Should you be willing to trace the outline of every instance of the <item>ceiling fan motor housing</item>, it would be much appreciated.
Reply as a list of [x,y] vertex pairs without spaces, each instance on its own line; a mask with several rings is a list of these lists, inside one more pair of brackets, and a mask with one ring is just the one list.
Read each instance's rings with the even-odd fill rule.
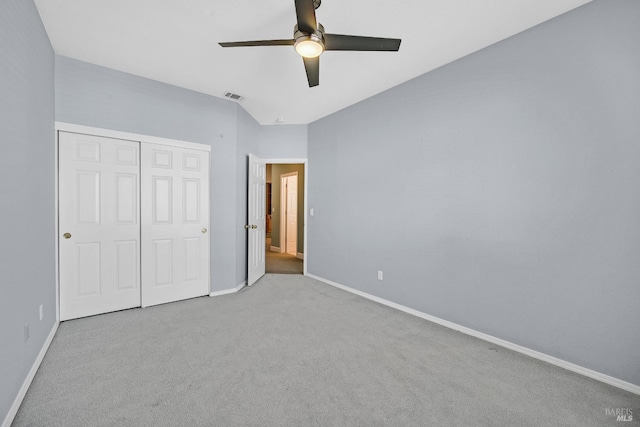
[[[324,50],[325,43],[324,38],[324,27],[318,22],[316,31],[312,33],[303,32],[299,30],[298,25],[295,25],[294,30],[294,47],[299,54],[304,57],[318,57]],[[303,53],[309,46],[302,46],[305,45],[311,45],[313,53],[310,55]]]
[[310,38],[315,41],[320,42],[324,45],[324,34],[325,28],[319,23],[317,23],[317,30],[312,33],[307,33],[300,31],[297,23],[294,27],[294,38],[296,41],[301,38]]

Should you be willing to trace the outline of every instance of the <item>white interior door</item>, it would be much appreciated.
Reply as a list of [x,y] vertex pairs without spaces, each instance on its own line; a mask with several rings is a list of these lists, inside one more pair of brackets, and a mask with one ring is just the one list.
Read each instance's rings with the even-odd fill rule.
[[247,256],[248,270],[248,275],[247,284],[250,286],[265,274],[265,214],[266,196],[265,192],[266,174],[266,166],[264,161],[249,153],[248,184],[248,223],[245,227],[248,232],[248,252]]
[[298,191],[297,184],[297,174],[286,177],[286,212],[285,216],[286,220],[286,253],[297,257],[297,209],[298,211],[297,200]]
[[205,295],[209,293],[209,254],[210,250],[209,233],[209,153],[204,151],[147,143],[142,142],[141,147],[141,171],[142,183],[141,187],[142,235],[142,306],[148,306]]
[[59,132],[59,228],[61,235],[59,239],[60,285],[60,321],[140,306],[140,280],[139,261],[140,245],[139,200],[139,143],[135,142],[73,133]]

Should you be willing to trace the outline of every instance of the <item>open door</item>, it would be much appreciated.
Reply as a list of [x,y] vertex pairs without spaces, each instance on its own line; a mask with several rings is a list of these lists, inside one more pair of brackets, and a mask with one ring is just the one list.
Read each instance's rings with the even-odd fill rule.
[[248,274],[247,283],[249,287],[265,274],[265,214],[266,196],[265,192],[266,176],[266,171],[265,162],[254,155],[249,154],[248,183],[248,224],[244,226],[248,232],[247,260],[248,266]]

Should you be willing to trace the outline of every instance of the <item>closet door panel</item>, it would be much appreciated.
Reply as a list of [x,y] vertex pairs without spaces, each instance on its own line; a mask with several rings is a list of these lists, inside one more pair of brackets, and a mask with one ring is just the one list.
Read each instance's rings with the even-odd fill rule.
[[141,151],[142,173],[142,306],[148,306],[205,295],[209,294],[209,152],[147,143],[142,143]]
[[66,132],[59,132],[59,210],[60,310],[61,321],[140,306],[141,302],[140,289],[139,249],[140,241],[139,200],[139,142],[130,141]]

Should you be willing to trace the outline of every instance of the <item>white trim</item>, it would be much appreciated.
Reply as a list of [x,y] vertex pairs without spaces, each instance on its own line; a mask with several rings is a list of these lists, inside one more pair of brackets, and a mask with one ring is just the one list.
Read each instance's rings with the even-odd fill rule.
[[[206,223],[207,223],[206,227],[209,231],[208,230],[209,242],[209,264],[211,261],[212,255],[211,242],[212,238],[211,233],[211,210],[212,202],[211,198],[212,182],[212,156],[210,151],[207,156],[208,162],[208,177],[207,175],[208,183],[207,185],[208,189],[207,199],[209,207],[209,214]],[[208,287],[211,294],[212,288],[212,278],[211,265],[209,265],[208,272]],[[140,197],[140,199],[140,205],[142,202]],[[140,236],[142,239],[142,232]]]
[[10,427],[29,388],[51,343],[57,331],[59,324],[57,320],[53,326],[39,353],[21,387],[13,403],[2,424],[2,427]]
[[297,178],[298,174],[298,171],[294,171],[296,172],[290,172],[282,174],[280,176],[282,179],[283,177],[286,178],[296,176]]
[[640,395],[640,385],[636,385],[622,380],[572,363],[528,348],[472,329],[401,305],[381,298],[311,274],[306,273],[306,276],[324,283],[368,299],[429,321],[500,346],[565,369],[616,387],[632,393]]
[[281,251],[280,247],[272,246],[270,246],[270,251],[272,252],[281,253]]
[[[287,249],[286,232],[286,222],[287,218],[285,213],[287,212],[286,205],[287,197],[286,190],[286,177],[280,174],[280,205],[278,214],[280,219],[279,230],[279,240],[281,245],[281,253],[285,253]],[[273,168],[272,170],[272,176],[273,174]],[[272,180],[273,182],[273,175]],[[273,187],[272,192],[273,194]]]
[[55,121],[55,129],[61,131],[99,136],[111,138],[143,142],[197,150],[211,152],[211,146],[204,144],[158,137],[146,135],[119,131],[115,130],[92,127]]
[[264,158],[265,164],[306,164],[308,160],[307,158],[292,158],[280,159]]
[[55,270],[55,319],[58,323],[60,320],[60,306],[59,287],[60,283],[59,270],[59,161],[58,157],[59,153],[59,133],[56,128],[54,131],[54,195],[54,206],[55,210],[54,215],[54,234],[55,232],[54,241],[55,243],[54,248]]
[[[308,182],[309,184],[308,173],[309,168],[308,163],[305,159],[304,166],[304,209],[303,222],[304,220],[303,229],[303,253],[308,254],[307,248],[308,240],[307,232],[308,214]],[[308,258],[306,258],[303,263],[303,274],[307,275],[308,269],[307,271],[308,263]]]
[[[263,159],[266,164],[304,164],[304,199],[303,234],[303,253],[308,254],[307,248],[308,240],[307,230],[308,218],[308,197],[309,169],[308,158],[297,158],[283,159],[273,158],[271,159]],[[307,275],[308,258],[303,264],[303,275]]]
[[244,281],[234,288],[218,291],[211,292],[208,296],[213,297],[220,296],[235,293],[242,289],[242,288],[246,286],[247,282],[245,281]]
[[299,259],[304,260],[304,254],[299,252],[298,251],[296,257]]
[[[298,191],[298,171],[286,173],[280,175],[280,198],[281,204],[279,216],[280,218],[280,243],[283,245],[281,253],[288,253],[288,247],[287,242],[288,238],[287,233],[287,215],[288,211],[287,207],[288,199],[287,186],[284,184],[285,178],[296,177],[296,187]],[[296,221],[296,250],[297,248],[298,235],[297,230],[298,223]],[[296,198],[296,217],[297,219],[298,201]]]

